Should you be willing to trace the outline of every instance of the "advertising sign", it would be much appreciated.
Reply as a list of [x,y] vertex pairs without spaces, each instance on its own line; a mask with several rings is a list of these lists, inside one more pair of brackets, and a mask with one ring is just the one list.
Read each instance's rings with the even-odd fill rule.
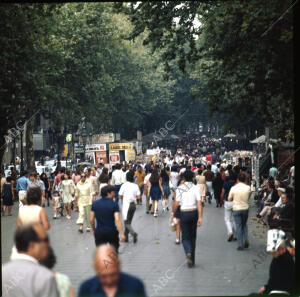
[[101,163],[107,164],[107,156],[106,151],[97,151],[96,154],[96,164]]
[[133,149],[134,147],[133,143],[112,143],[110,144],[109,145],[109,150],[112,151],[117,151],[122,150]]
[[109,159],[111,164],[113,164],[118,163],[120,159],[119,156],[118,152],[113,152],[109,154]]
[[87,144],[86,147],[86,152],[93,152],[102,151],[106,151],[106,144]]
[[134,160],[135,160],[135,150],[133,149],[129,149],[125,151],[125,157],[127,161]]
[[95,157],[95,152],[86,152],[85,157],[86,155],[86,161],[87,159],[90,163],[95,164],[95,160],[96,162]]

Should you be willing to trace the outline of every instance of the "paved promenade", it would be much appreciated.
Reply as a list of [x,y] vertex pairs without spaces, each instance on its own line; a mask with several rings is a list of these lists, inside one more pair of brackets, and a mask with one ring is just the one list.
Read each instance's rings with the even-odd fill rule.
[[[207,204],[204,209],[203,226],[198,228],[196,254],[196,264],[194,268],[190,269],[186,266],[184,253],[182,245],[175,245],[175,234],[169,230],[168,223],[170,212],[162,213],[160,208],[158,218],[145,214],[145,204],[138,206],[133,222],[133,226],[139,234],[137,244],[133,244],[132,240],[128,243],[121,243],[120,250],[120,255],[123,271],[127,272],[139,277],[144,281],[148,296],[174,296],[245,295],[258,290],[268,279],[268,269],[272,257],[265,252],[266,239],[267,237],[265,227],[257,224],[253,200],[248,221],[250,246],[248,250],[236,251],[237,242],[227,242],[226,228],[224,222],[224,208],[216,208],[214,200],[211,205]],[[57,258],[56,270],[69,276],[77,293],[80,283],[85,279],[94,275],[92,261],[92,257],[95,246],[92,233],[79,234],[75,223],[78,213],[73,213],[70,221],[64,217],[56,220],[52,220],[53,212],[52,207],[46,207],[47,212],[50,219],[51,228],[49,232],[51,242]],[[13,234],[16,227],[17,203],[15,203],[12,217],[1,217],[2,229],[2,263],[8,262],[13,242]]]

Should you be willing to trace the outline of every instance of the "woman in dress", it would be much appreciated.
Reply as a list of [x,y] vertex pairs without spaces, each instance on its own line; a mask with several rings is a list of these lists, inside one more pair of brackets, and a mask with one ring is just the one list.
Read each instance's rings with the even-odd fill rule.
[[162,203],[163,211],[165,212],[166,210],[169,211],[169,197],[171,193],[169,184],[170,180],[169,176],[166,170],[167,169],[163,169],[161,173],[162,183],[163,190],[164,194],[163,196]]
[[49,201],[51,193],[50,195],[50,183],[45,172],[43,172],[40,178],[44,183],[45,187],[45,199],[47,200],[47,204],[48,206],[50,205]]
[[172,200],[174,200],[174,196],[176,191],[179,178],[177,168],[176,166],[172,166],[171,169],[170,177],[172,186],[171,189],[173,193],[173,197]]
[[200,169],[199,168],[198,173],[196,176],[196,180],[198,188],[199,186],[200,192],[200,193],[202,201],[202,206],[204,206],[204,202],[206,197],[206,179],[204,175],[202,175],[203,171]]
[[216,207],[222,207],[221,194],[224,181],[223,180],[220,172],[219,171],[216,175],[216,176],[212,183],[213,188],[214,192],[214,196],[216,200]]
[[[17,226],[19,227],[27,225],[36,224],[41,224],[46,231],[50,229],[50,225],[45,209],[41,207],[42,192],[40,187],[32,187],[27,190],[26,196],[27,204],[18,209],[19,211],[17,221]],[[15,255],[17,254],[17,250],[14,244],[12,249],[11,260],[13,260]]]
[[72,199],[75,194],[75,186],[69,174],[64,174],[63,179],[60,184],[60,190],[62,197],[64,205],[66,216],[67,220],[71,218],[71,207]]
[[148,183],[149,183],[148,190],[148,195],[149,197],[150,195],[154,205],[154,217],[157,217],[158,205],[158,200],[161,200],[162,194],[164,197],[164,192],[162,186],[162,179],[159,174],[159,172],[157,168],[155,168],[152,173]]
[[27,200],[27,204],[20,208],[17,220],[17,226],[20,227],[24,225],[39,223],[42,224],[46,231],[50,229],[50,225],[45,209],[40,206],[41,203],[42,193],[41,189],[38,187],[32,187],[27,190],[26,196]]
[[11,211],[13,204],[14,197],[14,193],[12,181],[12,177],[10,176],[6,178],[6,181],[3,186],[3,216],[5,215],[6,209],[7,207],[8,211],[8,216],[12,216]]

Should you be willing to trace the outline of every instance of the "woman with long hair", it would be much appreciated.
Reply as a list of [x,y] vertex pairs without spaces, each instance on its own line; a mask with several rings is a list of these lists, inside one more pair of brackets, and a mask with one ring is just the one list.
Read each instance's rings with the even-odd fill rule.
[[224,181],[223,182],[222,176],[220,172],[217,172],[216,176],[212,183],[213,188],[214,192],[214,196],[216,201],[216,207],[222,207],[221,196],[222,189]]
[[202,206],[204,206],[204,202],[206,197],[206,180],[204,175],[202,175],[203,171],[200,169],[198,169],[197,173],[198,173],[195,178],[197,183],[197,185],[199,188],[202,201]]
[[171,193],[169,183],[170,179],[168,174],[165,168],[161,171],[162,185],[162,186],[164,194],[162,198],[162,203],[163,211],[165,212],[166,210],[169,211],[169,197]]
[[45,172],[43,172],[40,177],[40,179],[44,182],[45,188],[45,199],[47,200],[47,204],[49,207],[50,203],[49,201],[51,193],[50,190],[50,182]]
[[3,186],[3,216],[5,215],[6,209],[7,207],[8,211],[8,216],[12,216],[11,211],[13,205],[14,195],[13,185],[12,183],[13,181],[11,176],[8,176]]
[[40,206],[41,205],[42,193],[41,189],[38,187],[32,187],[27,190],[26,198],[28,203],[21,208],[19,210],[17,221],[17,226],[20,227],[26,225],[39,223],[42,224],[46,231],[50,229],[50,225],[45,209]]
[[75,194],[75,185],[68,172],[67,174],[64,174],[63,178],[60,184],[60,191],[62,195],[66,217],[68,219],[72,218],[71,217],[71,207],[72,199]]
[[153,171],[149,180],[148,193],[148,195],[149,197],[150,195],[154,205],[154,217],[157,217],[158,205],[158,200],[161,200],[163,194],[164,197],[164,193],[162,185],[162,179],[159,174],[159,171],[156,167]]

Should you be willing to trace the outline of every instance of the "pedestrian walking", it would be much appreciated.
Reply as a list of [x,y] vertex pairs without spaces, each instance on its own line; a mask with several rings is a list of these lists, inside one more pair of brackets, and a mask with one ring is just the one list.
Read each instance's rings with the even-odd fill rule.
[[8,212],[8,216],[12,216],[11,211],[13,204],[13,200],[15,199],[14,194],[13,186],[12,181],[12,177],[10,176],[6,178],[6,181],[3,186],[3,210],[2,215],[5,216],[6,210],[7,208]]
[[113,185],[115,189],[115,198],[118,204],[118,194],[121,186],[125,181],[124,174],[121,168],[122,168],[121,164],[117,164],[115,165],[115,169],[112,173],[111,181],[111,185]]
[[221,198],[221,194],[224,181],[223,180],[220,172],[217,172],[215,179],[214,177],[213,183],[214,197],[216,201],[216,207],[221,207],[222,205]]
[[137,241],[137,233],[136,233],[131,225],[135,211],[136,211],[136,204],[138,199],[140,199],[141,193],[139,188],[137,184],[134,183],[134,175],[133,171],[129,171],[126,175],[126,180],[127,180],[121,187],[119,193],[119,199],[123,199],[122,212],[125,225],[125,242],[128,242],[128,235],[131,234],[133,238],[133,242],[136,243]]
[[227,177],[227,178],[224,184],[223,184],[221,196],[223,201],[224,201],[224,218],[228,236],[228,241],[236,240],[236,227],[235,222],[233,218],[233,201],[228,201],[228,196],[231,188],[235,185],[236,181],[236,177],[233,172]]
[[148,185],[148,196],[150,196],[153,202],[154,206],[154,217],[157,217],[158,215],[158,201],[161,200],[162,196],[164,193],[162,186],[162,180],[159,174],[159,173],[158,169],[155,168],[152,173],[149,180]]
[[48,230],[50,229],[50,225],[46,211],[40,206],[42,197],[42,193],[40,188],[38,187],[32,187],[28,189],[27,194],[27,204],[25,205],[21,208],[19,210],[17,221],[17,226],[20,227],[26,225],[34,224],[38,223],[43,225],[42,226],[46,229],[44,230]]
[[206,199],[206,180],[204,174],[203,176],[203,171],[200,169],[198,169],[196,177],[195,177],[198,188],[199,186],[200,194],[203,207],[204,206],[204,202]]
[[68,172],[65,175],[64,173],[63,179],[60,184],[59,187],[60,192],[62,197],[63,205],[64,203],[64,208],[66,216],[67,219],[71,219],[71,205],[73,198],[74,195],[75,197],[75,185]]
[[145,171],[144,173],[143,169],[141,165],[138,165],[134,177],[136,178],[136,182],[139,187],[141,195],[140,194],[140,199],[137,200],[137,204],[141,205],[142,203],[142,195],[144,191],[144,180],[146,176]]
[[[101,188],[101,199],[94,201],[92,205],[90,221],[94,234],[96,247],[97,246],[104,243],[109,243],[113,245],[117,252],[119,247],[119,234],[120,236],[120,240],[122,243],[125,239],[120,213],[119,205],[114,199],[114,187],[109,185]],[[95,225],[95,219],[97,224]]]
[[204,174],[205,178],[206,178],[206,182],[207,190],[209,194],[209,198],[208,199],[210,205],[211,203],[211,201],[214,195],[214,193],[212,183],[214,178],[214,174],[211,170],[211,166],[209,163],[207,166],[207,169]]
[[153,170],[152,168],[149,168],[146,177],[144,179],[144,194],[146,197],[146,214],[149,214],[149,212],[154,213],[154,205],[152,203],[151,197],[148,195],[149,181],[150,178]]
[[30,181],[28,178],[28,173],[29,172],[25,171],[20,175],[22,175],[18,180],[17,182],[16,191],[18,193],[19,201],[19,208],[21,208],[25,203],[26,205],[26,198],[27,188],[30,183]]
[[45,189],[45,199],[47,202],[47,206],[50,206],[50,204],[49,200],[51,195],[50,188],[50,183],[48,178],[45,172],[43,172],[40,178],[43,183],[44,183]]
[[193,182],[194,175],[192,171],[188,170],[183,174],[183,183],[177,188],[176,193],[176,201],[173,207],[173,213],[175,213],[180,204],[181,217],[180,221],[182,234],[182,243],[186,254],[187,262],[188,267],[192,268],[195,264],[195,250],[196,246],[197,226],[202,226],[202,206],[200,193],[199,189]]
[[85,220],[86,220],[86,224],[87,226],[85,231],[90,232],[91,227],[90,222],[90,215],[92,203],[92,201],[94,193],[93,194],[91,183],[86,180],[86,174],[82,172],[81,176],[81,180],[77,183],[75,191],[75,195],[76,199],[79,209],[79,216],[76,222],[77,225],[79,225],[78,231],[83,234],[83,225]]
[[170,178],[165,168],[161,171],[162,184],[163,192],[164,194],[162,198],[162,203],[163,211],[165,212],[166,210],[169,211],[169,197],[171,193],[170,188]]
[[242,250],[249,247],[247,222],[249,209],[249,205],[248,201],[251,193],[250,186],[245,184],[246,180],[246,174],[240,173],[237,180],[237,184],[231,188],[228,197],[228,201],[233,201],[233,214],[237,230],[237,236],[238,246],[237,250],[241,251]]
[[120,260],[118,259],[118,255],[114,248],[110,244],[106,244],[98,247],[94,256],[94,264],[95,270],[97,275],[87,280],[82,283],[79,289],[78,297],[96,297],[94,296],[103,297],[110,296],[119,297],[123,297],[127,296],[134,297],[146,297],[146,295],[143,283],[137,278],[125,273],[121,272]]

